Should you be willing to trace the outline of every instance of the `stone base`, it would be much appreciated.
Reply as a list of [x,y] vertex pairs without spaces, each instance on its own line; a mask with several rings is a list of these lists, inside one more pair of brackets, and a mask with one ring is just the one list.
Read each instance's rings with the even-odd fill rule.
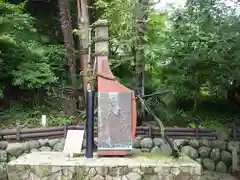
[[95,157],[91,159],[87,159],[83,157],[78,157],[70,158],[65,154],[61,152],[33,152],[33,153],[22,156],[16,160],[9,162],[7,166],[8,172],[8,180],[199,180],[201,173],[201,165],[187,157],[183,157],[177,160],[169,157],[146,157],[142,156],[123,158],[103,158]]

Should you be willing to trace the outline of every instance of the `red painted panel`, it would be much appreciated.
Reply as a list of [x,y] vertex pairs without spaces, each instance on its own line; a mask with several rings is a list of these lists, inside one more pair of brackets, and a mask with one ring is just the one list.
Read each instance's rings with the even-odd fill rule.
[[[132,92],[132,131],[133,139],[135,139],[136,131],[137,118],[136,105],[136,100],[134,92],[130,89],[124,86],[117,81],[115,77],[112,73],[110,69],[107,56],[98,56],[100,57],[96,57],[97,66],[98,82],[98,92]],[[117,155],[125,155],[128,153],[125,151],[114,151],[116,152],[110,151],[102,151],[97,153],[100,155],[108,155],[112,156]]]

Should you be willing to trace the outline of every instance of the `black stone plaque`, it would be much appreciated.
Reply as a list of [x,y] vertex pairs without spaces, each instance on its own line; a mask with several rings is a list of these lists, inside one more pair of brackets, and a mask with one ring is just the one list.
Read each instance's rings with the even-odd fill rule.
[[99,92],[98,95],[98,150],[131,150],[132,148],[132,96],[131,92]]

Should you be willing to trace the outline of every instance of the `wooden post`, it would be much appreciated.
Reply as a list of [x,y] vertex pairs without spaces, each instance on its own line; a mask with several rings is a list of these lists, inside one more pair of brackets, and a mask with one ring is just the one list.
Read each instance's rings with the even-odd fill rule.
[[20,141],[20,136],[21,132],[19,124],[16,129],[16,133],[17,131],[16,136],[17,141]]
[[64,128],[64,138],[66,138],[68,129],[68,127],[65,123]]
[[234,121],[233,123],[232,131],[233,135],[234,140],[236,137],[236,126]]
[[148,133],[148,135],[151,139],[152,137],[152,125],[151,124],[147,127],[149,128]]
[[238,159],[237,146],[236,148],[237,143],[235,143],[235,145],[232,150],[232,172],[234,173],[239,171],[238,164]]

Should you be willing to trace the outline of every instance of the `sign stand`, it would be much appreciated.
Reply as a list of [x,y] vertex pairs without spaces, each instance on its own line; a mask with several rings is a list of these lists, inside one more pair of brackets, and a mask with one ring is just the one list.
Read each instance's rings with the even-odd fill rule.
[[67,135],[65,141],[65,143],[63,152],[67,154],[71,157],[73,157],[76,153],[76,155],[80,155],[81,154],[83,141],[84,135],[84,130],[68,130]]

